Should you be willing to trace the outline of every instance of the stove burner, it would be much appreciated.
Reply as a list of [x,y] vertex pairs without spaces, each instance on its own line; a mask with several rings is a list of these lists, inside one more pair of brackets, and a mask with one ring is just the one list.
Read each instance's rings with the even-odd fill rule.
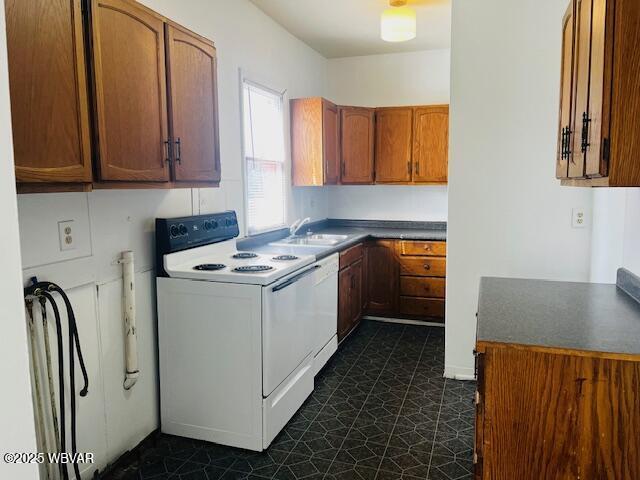
[[296,260],[300,257],[298,257],[294,255],[280,255],[272,258],[274,259],[272,260],[281,261],[289,261]]
[[214,271],[223,269],[227,266],[223,264],[201,264],[194,267],[193,266],[194,270],[205,271]]
[[248,265],[246,266],[242,266],[234,268],[233,271],[239,273],[260,273],[272,270],[275,267],[264,265]]
[[258,255],[254,253],[250,252],[240,252],[233,255],[232,258],[237,259],[245,259],[256,258]]

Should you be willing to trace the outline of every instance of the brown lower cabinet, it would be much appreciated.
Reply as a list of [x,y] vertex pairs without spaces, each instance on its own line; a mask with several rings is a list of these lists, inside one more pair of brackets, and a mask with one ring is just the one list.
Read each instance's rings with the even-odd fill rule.
[[364,249],[362,244],[358,244],[340,253],[340,269],[338,275],[338,339],[341,340],[349,334],[358,324],[361,318],[363,310],[363,255]]
[[375,239],[352,247],[340,253],[338,338],[342,339],[357,325],[362,315],[387,318],[396,318],[443,323],[445,314],[446,272],[446,242]]
[[492,342],[478,342],[476,348],[477,391],[476,396],[476,433],[474,459],[476,479],[532,480],[547,479],[640,479],[640,360],[638,356]]

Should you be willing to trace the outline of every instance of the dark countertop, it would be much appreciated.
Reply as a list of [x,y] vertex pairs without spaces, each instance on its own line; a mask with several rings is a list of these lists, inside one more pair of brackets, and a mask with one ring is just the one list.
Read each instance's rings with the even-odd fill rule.
[[481,279],[480,285],[477,338],[479,342],[497,342],[611,353],[640,354],[640,303],[616,285],[609,284],[580,283],[504,278],[485,278]]
[[400,239],[446,241],[446,222],[414,222],[346,220],[336,220],[332,219],[313,223],[302,229],[305,233],[308,229],[314,233],[328,234],[347,235],[347,239],[333,246],[302,247],[298,246],[274,246],[269,243],[287,236],[289,231],[285,229],[279,233],[274,232],[266,235],[243,239],[238,242],[238,249],[245,249],[259,252],[285,254],[310,254],[315,255],[317,260],[321,259],[346,249],[369,238],[380,239]]

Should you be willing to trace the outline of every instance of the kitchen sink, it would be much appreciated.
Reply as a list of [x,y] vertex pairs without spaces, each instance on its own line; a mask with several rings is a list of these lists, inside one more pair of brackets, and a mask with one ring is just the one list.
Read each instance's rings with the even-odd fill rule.
[[278,241],[270,243],[269,245],[274,246],[311,246],[315,247],[322,246],[334,246],[344,241],[349,237],[346,235],[322,234],[312,234],[308,235],[288,237]]

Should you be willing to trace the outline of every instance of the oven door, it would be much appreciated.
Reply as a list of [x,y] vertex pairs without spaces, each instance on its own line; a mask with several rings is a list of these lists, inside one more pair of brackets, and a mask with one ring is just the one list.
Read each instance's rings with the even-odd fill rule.
[[296,369],[313,350],[313,322],[314,318],[313,309],[313,273],[317,270],[317,266],[313,265],[290,275],[269,286],[262,288],[263,300],[262,304],[263,312],[262,318],[263,356],[263,394],[266,398]]

